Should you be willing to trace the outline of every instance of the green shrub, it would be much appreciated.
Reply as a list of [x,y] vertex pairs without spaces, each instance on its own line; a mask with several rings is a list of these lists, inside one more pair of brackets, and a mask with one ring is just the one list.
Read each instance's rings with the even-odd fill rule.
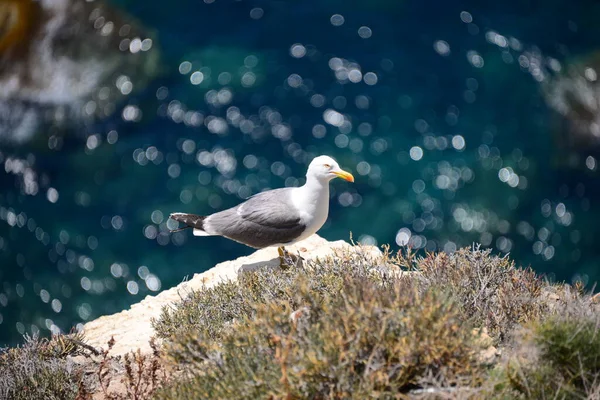
[[[460,307],[442,290],[420,290],[411,278],[403,278],[393,274],[384,275],[364,257],[348,254],[301,268],[279,271],[259,271],[248,274],[238,283],[219,285],[208,291],[192,294],[206,308],[200,311],[184,300],[177,311],[165,311],[170,317],[156,322],[158,329],[164,323],[175,335],[169,336],[165,351],[172,363],[182,369],[180,376],[157,393],[157,397],[166,399],[195,398],[229,399],[284,398],[294,399],[393,398],[419,387],[452,387],[477,386],[481,380],[482,369],[477,358],[480,347],[471,324],[465,323]],[[192,326],[176,328],[172,321],[178,311]],[[215,317],[220,328],[215,330],[203,326],[212,324],[210,317]],[[224,303],[233,299],[236,312],[230,312]]]
[[552,315],[543,320],[532,323],[518,339],[516,348],[503,367],[498,393],[504,394],[511,393],[516,397],[531,399],[600,399],[600,318],[598,306],[584,299],[575,299],[573,304],[564,304]]
[[239,280],[222,282],[210,288],[192,292],[177,303],[163,308],[160,318],[152,322],[157,336],[164,339],[201,331],[211,338],[218,339],[232,322],[252,315],[255,304],[265,304],[274,300],[285,299],[291,302],[291,306],[299,306],[290,295],[297,284],[297,279],[301,276],[306,279],[311,288],[312,296],[321,297],[341,291],[345,277],[370,280],[380,280],[385,278],[374,268],[372,260],[360,252],[346,252],[316,263],[310,263],[303,268],[295,267],[282,270],[260,269],[255,272],[239,274]]

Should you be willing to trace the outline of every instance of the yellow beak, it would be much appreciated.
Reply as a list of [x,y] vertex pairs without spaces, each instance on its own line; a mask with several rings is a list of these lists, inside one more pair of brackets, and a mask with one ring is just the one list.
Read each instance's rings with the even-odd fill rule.
[[354,178],[352,174],[348,172],[341,170],[339,171],[332,171],[332,173],[341,178],[345,180],[350,182],[354,182]]

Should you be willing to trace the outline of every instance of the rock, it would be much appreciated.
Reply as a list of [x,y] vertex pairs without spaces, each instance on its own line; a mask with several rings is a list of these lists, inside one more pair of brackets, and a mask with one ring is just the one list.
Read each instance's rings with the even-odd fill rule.
[[117,107],[132,90],[139,90],[160,73],[161,67],[156,35],[133,18],[104,0],[89,1],[69,0],[0,0],[0,140],[18,143],[28,140],[46,123],[55,127],[75,126],[79,123],[93,122],[95,118],[104,118],[118,111]]
[[[600,85],[597,78],[597,72],[600,66],[600,52],[594,52],[567,61],[558,72],[549,69],[543,72],[547,75],[542,85],[542,92],[548,105],[564,117],[563,124],[560,124],[557,130],[557,138],[561,141],[556,145],[560,148],[571,147],[576,150],[589,154],[590,148],[598,148],[600,144],[600,113],[598,107],[598,103],[600,99]],[[538,54],[537,61],[547,62]]]
[[495,362],[497,358],[500,354],[499,350],[493,345],[494,341],[491,336],[489,336],[487,328],[478,328],[473,331],[476,337],[475,341],[481,348],[477,357],[480,362],[484,364],[491,365]]
[[[173,304],[192,291],[199,290],[213,286],[222,281],[237,279],[238,274],[262,268],[279,268],[279,260],[276,248],[268,248],[259,250],[248,256],[220,263],[206,272],[195,274],[193,278],[155,296],[148,296],[139,303],[132,305],[130,309],[111,315],[101,317],[84,325],[83,330],[86,339],[86,343],[96,348],[106,348],[109,341],[113,336],[116,342],[110,354],[116,356],[140,349],[142,353],[149,354],[151,350],[149,342],[154,333],[151,322],[153,318],[159,318],[162,308],[166,305]],[[286,248],[290,253],[299,255],[307,261],[334,255],[336,251],[362,251],[369,257],[377,258],[381,256],[381,251],[373,246],[353,246],[343,241],[330,242],[317,235],[313,235],[305,240]]]
[[500,354],[499,350],[494,346],[491,346],[486,349],[482,350],[478,355],[478,360],[482,363],[488,365],[493,365],[496,361]]

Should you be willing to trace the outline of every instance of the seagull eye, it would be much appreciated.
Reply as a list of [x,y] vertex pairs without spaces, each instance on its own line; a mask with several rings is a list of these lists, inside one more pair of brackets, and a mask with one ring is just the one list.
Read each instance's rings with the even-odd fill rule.
[[329,164],[324,164],[324,167],[327,168],[331,168],[331,165]]

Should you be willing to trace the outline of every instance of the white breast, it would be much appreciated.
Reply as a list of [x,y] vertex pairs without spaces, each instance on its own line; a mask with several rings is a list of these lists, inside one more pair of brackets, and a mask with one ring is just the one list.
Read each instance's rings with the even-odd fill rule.
[[317,232],[323,225],[326,221],[328,216],[329,202],[329,189],[328,185],[319,186],[317,187],[311,187],[303,186],[295,189],[291,192],[292,202],[298,211],[302,222],[306,227],[303,233],[296,241],[302,240]]

